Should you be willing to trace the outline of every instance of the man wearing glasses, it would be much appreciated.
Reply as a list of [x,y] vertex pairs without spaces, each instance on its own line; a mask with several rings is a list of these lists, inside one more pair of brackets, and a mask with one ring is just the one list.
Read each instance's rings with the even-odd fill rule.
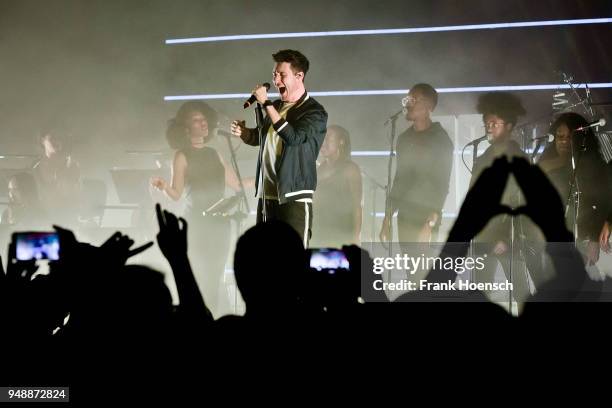
[[[520,99],[511,93],[503,92],[491,92],[480,96],[477,106],[477,111],[482,114],[484,127],[488,141],[490,145],[480,157],[476,158],[473,166],[470,187],[474,184],[484,169],[490,166],[496,158],[506,155],[510,161],[513,157],[520,157],[528,159],[516,141],[512,140],[512,133],[518,118],[526,113]],[[485,263],[485,269],[476,275],[478,282],[493,282],[498,261],[502,267],[507,278],[512,281],[514,289],[513,293],[515,300],[520,301],[525,298],[529,290],[529,284],[526,275],[511,271],[512,256],[511,252],[512,232],[512,217],[508,215],[494,217],[473,241],[479,243],[478,251],[489,254]],[[509,179],[501,202],[515,209],[519,204],[519,188],[513,180]],[[524,228],[531,228],[531,224],[525,224]],[[518,229],[515,230],[515,237],[519,235]]]
[[380,235],[381,242],[391,241],[390,230],[392,216],[397,212],[397,223],[399,242],[403,243],[426,242],[434,241],[441,219],[441,212],[448,193],[454,147],[447,133],[438,122],[432,122],[431,115],[437,104],[438,94],[431,85],[422,83],[413,86],[408,95],[402,101],[406,120],[412,123],[411,127],[399,135],[396,149],[397,155],[396,171],[390,195],[390,212],[385,214]]
[[490,145],[481,156],[477,157],[473,166],[470,187],[472,186],[485,168],[490,166],[496,158],[506,155],[510,159],[516,156],[526,158],[526,156],[516,141],[512,140],[512,133],[518,118],[526,113],[519,98],[510,93],[504,92],[492,92],[480,96],[477,106],[477,111],[483,115],[483,124],[487,139]]

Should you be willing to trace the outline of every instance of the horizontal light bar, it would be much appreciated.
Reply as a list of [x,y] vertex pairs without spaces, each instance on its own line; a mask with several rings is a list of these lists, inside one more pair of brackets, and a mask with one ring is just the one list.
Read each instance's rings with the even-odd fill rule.
[[[390,153],[390,151],[384,151],[380,150],[382,151],[353,151],[351,152],[351,156],[356,157],[388,157]],[[454,152],[455,155],[460,155],[462,154],[462,150],[460,149],[455,149]],[[482,149],[477,150],[479,155],[483,153],[486,149]],[[471,153],[471,150],[468,152]],[[484,141],[483,144],[485,144]]]
[[[438,93],[468,93],[481,92],[504,91],[534,91],[549,90],[568,89],[571,87],[567,84],[542,84],[540,85],[515,85],[493,86],[465,87],[441,88],[437,88]],[[309,96],[374,96],[397,95],[407,95],[408,89],[401,89],[399,90],[365,90],[309,92]],[[250,94],[235,94],[203,94],[183,95],[165,96],[163,101],[209,100],[234,99],[244,99],[250,97]],[[591,83],[587,84],[590,89],[607,88],[612,88],[612,83]],[[574,88],[586,88],[584,83],[579,85],[574,85]],[[272,93],[268,96],[275,98],[280,95],[277,93]]]
[[443,26],[408,28],[382,29],[356,30],[330,31],[282,33],[257,34],[239,35],[215,36],[191,38],[169,39],[165,40],[165,44],[169,45],[178,44],[186,44],[227,41],[296,38],[321,37],[348,36],[373,35],[405,34],[439,32],[480,30],[487,29],[498,29],[553,26],[562,26],[592,24],[603,24],[612,23],[612,18],[594,18],[592,19],[580,19],[558,20],[505,23],[479,24]]
[[437,89],[438,93],[461,93],[480,92],[503,91],[529,91],[548,90],[569,89],[573,88],[582,89],[587,86],[591,89],[604,88],[612,88],[612,83],[592,83],[588,84],[571,85],[565,84],[553,84],[531,85],[518,85],[514,86],[512,85],[498,86],[476,87],[441,88]]
[[352,151],[350,156],[357,157],[388,157],[390,153],[389,151]]
[[[164,101],[173,101],[196,100],[210,100],[233,99],[244,99],[249,98],[252,94],[239,94],[235,93],[233,94],[212,94],[190,95],[164,96]],[[268,96],[274,98],[280,97],[278,93],[269,93]]]

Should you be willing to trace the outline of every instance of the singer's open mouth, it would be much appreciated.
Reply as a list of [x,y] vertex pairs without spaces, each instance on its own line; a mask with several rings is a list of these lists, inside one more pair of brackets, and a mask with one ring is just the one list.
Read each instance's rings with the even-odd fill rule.
[[286,90],[286,87],[279,87],[278,89],[280,94],[282,95],[285,94]]

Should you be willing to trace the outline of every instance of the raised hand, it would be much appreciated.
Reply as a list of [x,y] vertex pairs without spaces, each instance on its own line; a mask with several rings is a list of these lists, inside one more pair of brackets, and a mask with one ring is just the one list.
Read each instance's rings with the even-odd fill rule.
[[514,158],[511,168],[518,184],[523,192],[527,204],[515,210],[517,214],[524,214],[531,218],[534,223],[540,227],[548,242],[563,242],[571,240],[571,235],[565,225],[565,219],[563,205],[561,198],[555,188],[540,168],[530,164],[527,160],[519,158]]
[[63,259],[66,255],[70,256],[72,252],[76,251],[79,244],[73,232],[73,231],[64,228],[56,225],[52,225],[58,236],[60,244],[60,259]]
[[150,184],[158,190],[163,192],[166,188],[167,187],[167,183],[165,179],[161,177],[155,176],[150,178]]
[[256,97],[258,103],[263,104],[268,98],[267,93],[268,89],[263,85],[259,85],[259,84],[252,90],[252,94]]
[[14,242],[9,243],[9,254],[6,275],[4,274],[4,270],[0,264],[0,271],[5,284],[12,285],[22,283],[28,284],[27,282],[31,281],[33,274],[39,269],[34,259],[27,261],[18,261],[16,258],[16,246]]
[[130,258],[148,249],[153,245],[152,241],[148,242],[141,246],[133,249],[131,249],[135,242],[130,237],[119,232],[115,232],[101,245],[100,249],[103,253],[108,255],[117,260],[119,263],[124,264]]
[[495,159],[492,165],[484,170],[467,194],[463,203],[456,221],[449,234],[448,242],[468,242],[478,234],[494,216],[501,214],[513,214],[513,210],[506,206],[501,204],[502,195],[505,189],[510,171],[510,166],[505,156]]
[[156,204],[155,208],[160,231],[157,235],[157,241],[161,251],[171,265],[177,287],[180,304],[180,310],[198,321],[201,319],[208,321],[212,321],[212,316],[206,306],[192,271],[187,254],[187,222],[182,218],[178,218],[169,211],[162,210],[160,204]]
[[178,257],[187,257],[187,222],[181,217],[180,219],[170,212],[165,210],[162,210],[160,204],[156,204],[155,208],[159,229],[157,236],[157,241],[160,249],[166,258],[170,261]]

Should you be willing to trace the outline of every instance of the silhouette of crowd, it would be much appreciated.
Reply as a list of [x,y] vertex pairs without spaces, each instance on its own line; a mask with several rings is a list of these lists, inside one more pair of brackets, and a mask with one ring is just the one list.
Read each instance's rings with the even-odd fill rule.
[[[351,266],[347,272],[333,274],[317,273],[309,268],[308,255],[298,234],[288,225],[278,221],[257,224],[240,237],[235,247],[234,266],[237,285],[246,305],[245,316],[224,316],[214,321],[194,276],[188,256],[188,222],[156,205],[158,226],[157,245],[170,265],[178,291],[179,304],[175,307],[161,272],[139,265],[125,265],[129,258],[153,246],[152,241],[136,248],[131,238],[118,232],[98,247],[79,241],[70,230],[55,227],[60,239],[60,260],[50,262],[49,274],[37,274],[36,261],[16,261],[14,243],[10,245],[6,271],[0,274],[1,308],[5,354],[13,384],[50,383],[87,384],[88,378],[104,368],[113,370],[115,378],[129,379],[133,375],[158,376],[188,364],[197,370],[211,370],[219,365],[228,364],[241,370],[240,357],[272,358],[285,349],[294,360],[304,350],[333,353],[343,350],[345,344],[366,344],[376,338],[391,339],[398,330],[410,328],[422,344],[434,333],[451,333],[459,328],[481,334],[497,325],[508,330],[531,329],[563,320],[565,326],[582,320],[571,313],[561,316],[545,305],[547,301],[598,300],[607,281],[593,282],[588,279],[582,257],[573,244],[573,237],[565,225],[563,205],[554,187],[539,168],[520,158],[509,160],[502,157],[485,169],[468,193],[442,252],[445,256],[464,257],[470,241],[492,218],[500,214],[525,214],[539,227],[546,240],[545,248],[555,268],[555,276],[530,297],[521,315],[515,318],[501,307],[487,301],[482,292],[466,293],[463,300],[477,300],[481,302],[423,303],[444,293],[408,293],[393,304],[362,301],[361,274],[373,262],[366,251],[356,246],[343,247]],[[499,201],[511,173],[526,196],[526,206],[513,210]],[[456,276],[452,271],[433,269],[426,278],[431,281],[455,280]]]

